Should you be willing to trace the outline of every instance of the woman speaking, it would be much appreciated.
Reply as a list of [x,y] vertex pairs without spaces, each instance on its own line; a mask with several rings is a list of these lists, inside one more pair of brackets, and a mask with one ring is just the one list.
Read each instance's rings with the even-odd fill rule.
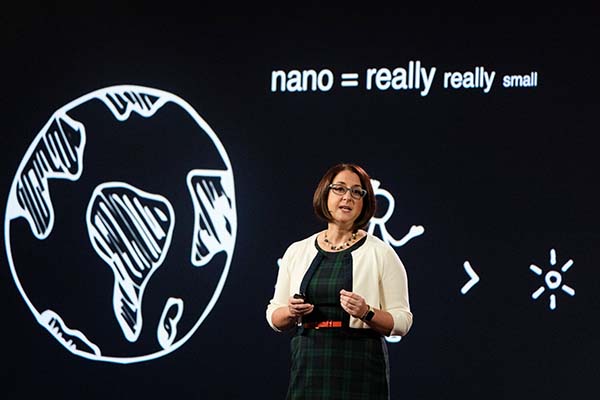
[[354,164],[338,164],[327,171],[317,186],[313,199],[313,205],[316,215],[327,223],[326,229],[290,245],[281,261],[273,297],[267,307],[266,318],[271,327],[279,332],[295,328],[296,332],[291,340],[291,368],[287,399],[389,399],[389,376],[387,346],[383,336],[394,335],[405,336],[413,323],[409,304],[406,271],[394,249],[382,241],[363,230],[375,212],[376,202],[369,175],[359,166]]

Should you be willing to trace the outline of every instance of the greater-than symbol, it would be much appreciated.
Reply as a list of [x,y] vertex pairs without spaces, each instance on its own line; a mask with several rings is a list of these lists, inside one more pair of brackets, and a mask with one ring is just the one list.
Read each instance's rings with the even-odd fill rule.
[[469,261],[465,261],[463,265],[465,270],[465,271],[470,278],[470,279],[461,289],[461,293],[464,295],[476,284],[478,283],[480,279],[478,275],[473,269],[470,264]]

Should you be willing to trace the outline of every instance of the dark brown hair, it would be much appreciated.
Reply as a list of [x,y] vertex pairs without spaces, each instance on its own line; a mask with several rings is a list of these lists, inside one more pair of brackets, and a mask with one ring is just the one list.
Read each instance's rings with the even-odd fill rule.
[[345,170],[355,173],[359,177],[362,187],[368,192],[363,198],[363,205],[361,213],[354,222],[353,231],[366,227],[369,221],[375,213],[376,209],[376,202],[373,188],[372,187],[370,177],[363,168],[355,164],[349,163],[342,163],[331,167],[324,175],[321,179],[314,193],[313,200],[313,206],[315,214],[321,219],[327,222],[332,222],[332,216],[327,207],[327,203],[329,192],[329,186],[337,174]]

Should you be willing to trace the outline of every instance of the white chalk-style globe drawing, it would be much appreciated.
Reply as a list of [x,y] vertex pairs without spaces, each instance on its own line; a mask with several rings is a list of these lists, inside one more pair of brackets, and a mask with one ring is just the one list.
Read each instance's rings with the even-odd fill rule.
[[6,253],[16,286],[39,324],[72,353],[89,359],[121,363],[130,363],[151,360],[177,350],[196,332],[216,303],[226,280],[233,255],[237,228],[236,204],[232,167],[225,149],[212,129],[188,103],[171,93],[141,86],[121,85],[94,91],[58,109],[32,141],[17,170],[9,193],[4,224]]

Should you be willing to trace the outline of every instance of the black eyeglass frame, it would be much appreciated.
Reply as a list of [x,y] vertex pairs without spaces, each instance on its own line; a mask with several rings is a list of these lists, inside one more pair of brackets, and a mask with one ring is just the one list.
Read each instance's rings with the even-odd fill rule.
[[[366,190],[362,188],[357,186],[351,187],[346,187],[345,185],[333,183],[329,185],[329,189],[333,191],[333,193],[337,195],[342,196],[348,192],[349,191],[352,198],[358,200],[362,198],[367,194]],[[340,190],[342,189],[345,191],[342,193],[336,193],[336,190]]]

